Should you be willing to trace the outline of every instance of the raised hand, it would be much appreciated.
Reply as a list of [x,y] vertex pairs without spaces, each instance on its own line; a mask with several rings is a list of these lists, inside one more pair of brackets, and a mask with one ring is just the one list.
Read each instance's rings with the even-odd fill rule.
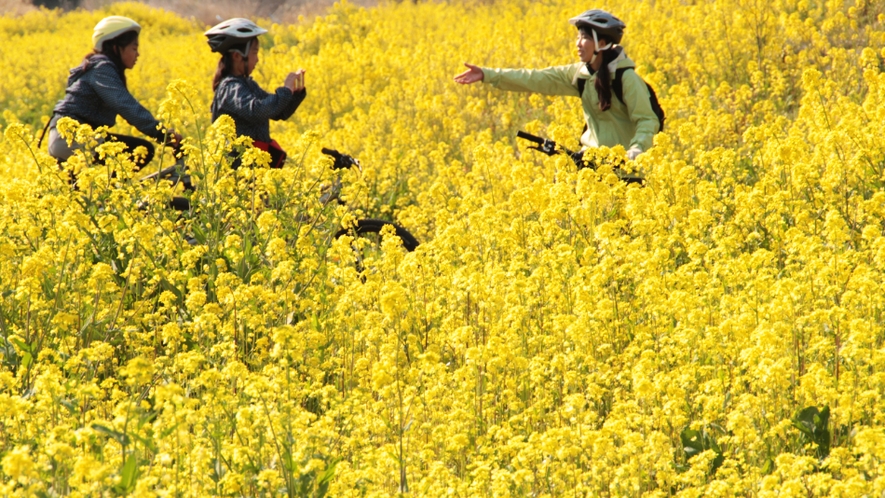
[[183,138],[181,134],[174,130],[168,130],[166,138],[165,144],[173,148],[176,152],[179,151],[182,144]]
[[305,87],[305,70],[300,68],[297,72],[290,72],[287,76],[285,80],[284,86],[294,93],[303,90]]
[[462,84],[470,84],[484,80],[484,74],[481,68],[477,66],[467,63],[463,64],[470,69],[454,77],[455,82]]

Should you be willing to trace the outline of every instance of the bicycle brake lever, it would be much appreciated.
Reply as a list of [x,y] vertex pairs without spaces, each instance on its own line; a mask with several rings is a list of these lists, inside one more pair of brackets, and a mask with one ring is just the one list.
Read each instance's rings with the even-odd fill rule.
[[349,155],[345,154],[341,154],[340,158],[336,158],[333,169],[349,169],[355,165],[361,172],[361,168],[358,160]]
[[556,143],[549,140],[544,140],[543,144],[536,146],[531,146],[528,148],[532,149],[537,150],[549,156],[553,156],[560,152],[555,149]]

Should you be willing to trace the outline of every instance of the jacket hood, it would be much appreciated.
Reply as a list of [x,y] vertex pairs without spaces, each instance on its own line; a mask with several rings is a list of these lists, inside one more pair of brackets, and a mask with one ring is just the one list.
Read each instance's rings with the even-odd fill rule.
[[79,79],[90,70],[100,65],[109,64],[114,64],[112,60],[105,55],[101,54],[95,54],[88,60],[69,70],[68,86]]

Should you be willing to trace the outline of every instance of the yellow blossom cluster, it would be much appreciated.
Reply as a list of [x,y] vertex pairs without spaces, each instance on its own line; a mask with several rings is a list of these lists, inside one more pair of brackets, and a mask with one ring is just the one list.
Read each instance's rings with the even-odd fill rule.
[[[667,496],[882,496],[885,491],[885,34],[884,0],[738,0],[627,2],[590,5],[572,0],[392,2],[366,10],[343,2],[315,21],[267,26],[254,78],[267,90],[280,85],[289,71],[305,67],[308,98],[289,121],[272,123],[271,133],[290,154],[284,170],[268,169],[268,156],[237,137],[230,118],[210,123],[211,81],[216,63],[197,22],[134,3],[63,14],[44,10],[0,18],[0,128],[0,495],[5,496]],[[577,99],[500,92],[485,85],[459,86],[452,81],[464,61],[491,67],[541,67],[575,62],[574,33],[567,19],[591,7],[607,8],[627,23],[624,48],[659,96],[668,119],[653,148],[631,164],[647,179],[644,186],[620,183],[611,169],[625,153],[621,148],[593,150],[599,168],[577,170],[567,158],[536,155],[514,138],[520,128],[576,148],[582,115]],[[110,14],[131,16],[143,26],[138,65],[128,73],[129,89],[150,111],[186,136],[183,161],[196,188],[191,192],[167,180],[138,180],[175,162],[168,149],[138,173],[130,156],[101,139],[105,131],[62,119],[58,129],[106,159],[98,166],[85,151],[60,166],[36,142],[64,88],[67,72],[88,52],[91,26]],[[363,217],[396,221],[422,242],[407,253],[390,228],[376,241],[335,233]],[[361,167],[333,173],[323,145],[359,157]],[[341,180],[340,204],[321,200],[329,185]],[[187,197],[190,210],[169,209],[175,197]],[[230,150],[241,152],[244,166],[232,170]],[[121,120],[114,132],[138,133]]]

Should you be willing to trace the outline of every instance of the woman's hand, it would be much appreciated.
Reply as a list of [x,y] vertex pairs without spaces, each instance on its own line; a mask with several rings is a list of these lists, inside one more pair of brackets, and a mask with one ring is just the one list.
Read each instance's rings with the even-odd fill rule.
[[290,72],[287,76],[285,80],[284,86],[294,93],[299,92],[305,88],[305,69],[300,69],[295,72]]
[[628,150],[626,154],[628,158],[628,159],[633,160],[641,154],[644,152],[639,148],[640,147],[634,145]]
[[484,73],[480,67],[467,63],[463,64],[470,69],[454,77],[455,82],[462,84],[470,84],[478,82],[483,81],[484,77]]

